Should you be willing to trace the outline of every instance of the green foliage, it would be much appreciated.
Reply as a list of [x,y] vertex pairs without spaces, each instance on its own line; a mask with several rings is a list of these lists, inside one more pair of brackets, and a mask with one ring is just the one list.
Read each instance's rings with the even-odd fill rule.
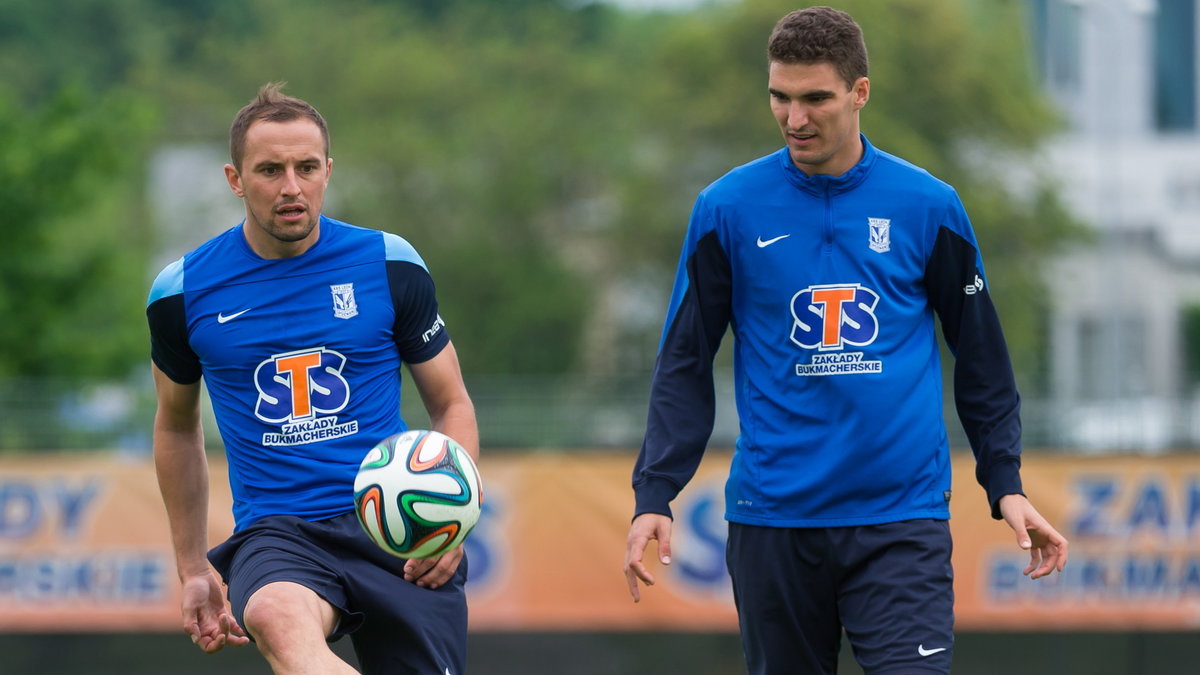
[[[145,359],[145,346],[124,333],[145,330],[140,310],[150,275],[141,245],[151,227],[135,204],[147,150],[156,142],[224,142],[232,115],[265,81],[288,80],[287,91],[313,102],[330,121],[335,169],[327,212],[341,219],[398,233],[418,247],[434,274],[443,308],[467,373],[538,373],[645,370],[654,354],[614,347],[611,358],[585,352],[601,328],[620,342],[655,344],[659,327],[632,323],[611,300],[629,279],[663,279],[644,294],[662,305],[695,192],[730,169],[781,145],[766,97],[765,41],[774,22],[794,5],[774,0],[747,0],[675,13],[629,13],[604,5],[541,0],[392,2],[374,1],[242,0],[10,0],[0,8],[0,77],[13,91],[0,113],[0,129],[18,150],[2,169],[13,194],[0,197],[25,211],[5,228],[29,230],[8,239],[30,253],[0,261],[0,309],[19,318],[0,328],[0,340],[10,355],[19,336],[39,335],[38,357],[0,366],[10,372],[112,368]],[[863,128],[875,144],[927,168],[959,189],[976,225],[1019,368],[1032,369],[1041,351],[1039,283],[1031,271],[1071,234],[1069,220],[1036,167],[1036,148],[1058,124],[1033,82],[1021,36],[1020,4],[998,0],[847,1],[841,4],[863,24],[872,58],[872,99],[864,113]],[[118,91],[144,91],[163,111],[161,129],[144,119],[145,104],[119,104]],[[111,319],[83,347],[64,337],[104,315]],[[89,82],[93,92],[60,93],[69,81]]]
[[8,252],[0,258],[0,326],[0,375],[112,376],[127,373],[137,351],[144,349],[138,324],[141,316],[144,253],[138,243],[145,236],[127,217],[142,197],[129,178],[139,174],[132,162],[139,154],[127,152],[150,121],[144,106],[120,96],[98,97],[72,85],[32,112],[19,111],[10,97],[0,94],[0,147],[6,148],[0,168],[0,214],[0,236]]

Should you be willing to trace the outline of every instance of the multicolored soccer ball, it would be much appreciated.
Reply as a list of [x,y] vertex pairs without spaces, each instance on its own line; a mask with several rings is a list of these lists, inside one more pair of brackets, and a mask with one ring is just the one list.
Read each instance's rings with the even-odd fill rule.
[[354,486],[354,500],[359,520],[370,538],[386,551],[401,558],[427,558],[439,556],[462,543],[477,522],[481,511],[482,487],[478,471],[470,456],[457,442],[436,431],[410,430],[384,439],[369,451],[359,467]]

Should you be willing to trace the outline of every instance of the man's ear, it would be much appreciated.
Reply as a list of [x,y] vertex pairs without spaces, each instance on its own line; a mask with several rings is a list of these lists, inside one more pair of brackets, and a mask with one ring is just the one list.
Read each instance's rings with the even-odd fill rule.
[[240,198],[244,198],[244,191],[240,175],[237,169],[232,164],[225,164],[224,170],[227,181],[233,193]]
[[854,104],[857,111],[864,107],[869,99],[870,82],[867,77],[860,77],[855,82],[852,88],[855,100]]

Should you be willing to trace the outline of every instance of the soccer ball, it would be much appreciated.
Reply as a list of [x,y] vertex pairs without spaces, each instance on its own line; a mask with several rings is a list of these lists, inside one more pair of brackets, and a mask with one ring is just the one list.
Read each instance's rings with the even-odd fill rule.
[[462,543],[479,519],[482,499],[482,487],[478,471],[469,455],[457,442],[436,431],[411,430],[385,438],[367,453],[359,468],[354,485],[354,502],[359,520],[369,537],[387,552],[402,558],[427,558],[439,556]]

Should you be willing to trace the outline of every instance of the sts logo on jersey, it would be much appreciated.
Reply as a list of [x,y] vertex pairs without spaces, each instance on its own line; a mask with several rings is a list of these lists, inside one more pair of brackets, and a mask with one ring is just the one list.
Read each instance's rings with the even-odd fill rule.
[[259,394],[254,414],[266,423],[281,424],[279,433],[265,433],[262,443],[270,446],[291,445],[319,441],[357,433],[358,425],[356,420],[340,424],[335,414],[348,404],[350,396],[349,385],[341,373],[347,359],[338,352],[322,348],[314,348],[275,355],[259,364],[254,373],[255,384]]
[[802,376],[882,372],[882,361],[865,361],[863,352],[845,352],[846,346],[861,347],[872,344],[878,335],[879,325],[875,310],[880,298],[875,291],[857,284],[811,286],[796,293],[791,300],[791,311],[793,322],[790,340],[806,350],[817,350],[809,363],[796,364],[796,374]]

